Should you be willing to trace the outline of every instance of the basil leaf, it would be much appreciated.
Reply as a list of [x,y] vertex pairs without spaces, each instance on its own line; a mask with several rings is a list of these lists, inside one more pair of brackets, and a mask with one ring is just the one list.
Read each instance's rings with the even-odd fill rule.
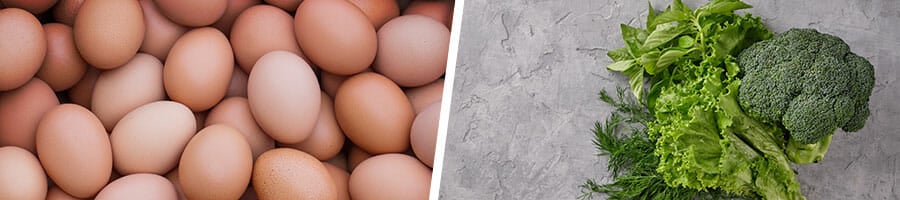
[[615,62],[632,59],[633,58],[629,52],[628,48],[624,47],[609,51],[608,50],[607,55],[608,57]]
[[647,31],[653,32],[655,29],[656,24],[654,24],[654,20],[657,15],[656,11],[655,10],[652,6],[652,5],[648,0],[648,13],[646,21],[646,25]]
[[619,61],[614,63],[607,66],[607,69],[610,70],[619,72],[623,72],[631,68],[632,68],[633,64],[634,64],[634,60],[626,60],[624,61]]
[[664,69],[685,55],[687,52],[683,50],[668,50],[660,56],[656,64],[656,71],[659,71]]
[[678,40],[678,47],[680,48],[687,49],[693,47],[695,43],[694,38],[686,35],[685,36],[681,36]]
[[639,67],[633,67],[623,72],[625,74],[629,76],[629,81],[631,90],[635,97],[640,101],[642,96],[643,88],[643,83],[644,79],[643,74],[643,68]]
[[653,22],[654,25],[658,25],[663,24],[679,21],[686,21],[690,19],[689,13],[678,10],[668,10],[664,12],[663,12],[656,16]]
[[731,13],[736,10],[751,8],[753,7],[741,1],[726,1],[715,1],[705,5],[702,7],[697,9],[697,13],[701,16],[707,14],[727,14]]
[[640,49],[646,51],[657,47],[670,41],[675,38],[682,33],[685,29],[673,24],[661,24],[657,26],[656,30],[650,33],[643,45]]
[[672,5],[673,10],[682,11],[680,12],[689,13],[693,11],[690,8],[683,4],[684,3],[680,0],[675,0]]
[[643,40],[638,37],[643,31],[637,28],[633,27],[623,24],[620,25],[623,39],[628,50],[632,57],[637,57],[641,54],[640,47]]
[[660,52],[658,51],[653,51],[642,55],[639,62],[644,68],[646,72],[651,75],[654,75],[656,71],[656,65],[658,58],[659,60]]

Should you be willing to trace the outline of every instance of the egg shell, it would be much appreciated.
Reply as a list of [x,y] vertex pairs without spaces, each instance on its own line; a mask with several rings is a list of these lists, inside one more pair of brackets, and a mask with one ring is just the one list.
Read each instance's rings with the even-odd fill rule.
[[286,11],[270,5],[257,5],[247,9],[238,16],[234,23],[232,31],[231,29],[230,41],[233,48],[237,63],[246,72],[250,72],[258,59],[267,53],[278,50],[288,51],[303,57],[294,34],[293,23],[293,19]]
[[152,0],[139,0],[143,11],[143,18],[146,25],[143,42],[140,47],[139,51],[152,55],[162,61],[166,60],[170,50],[179,37],[189,30],[188,28],[173,22],[160,13],[159,9]]
[[248,101],[254,118],[262,129],[275,140],[282,143],[299,143],[310,135],[317,121],[321,101],[319,85],[313,72],[305,61],[295,54],[284,51],[273,51],[261,57],[250,74],[248,82]]
[[273,5],[282,9],[289,12],[293,12],[297,10],[298,6],[304,1],[302,0],[263,0],[267,3]]
[[356,168],[351,174],[349,180],[349,189],[352,200],[378,200],[382,199],[403,200],[419,200],[428,198],[432,173],[430,169],[425,166],[415,158],[402,154],[383,154],[367,159],[361,163]]
[[0,147],[0,199],[44,199],[47,194],[47,189],[48,183],[44,172],[37,158],[30,152],[19,147],[11,146]]
[[189,199],[238,199],[245,190],[250,181],[253,164],[252,152],[250,146],[238,130],[227,125],[217,124],[207,127],[200,131],[190,141],[182,154],[178,169],[180,183],[185,196]]
[[204,27],[191,30],[178,39],[170,51],[164,67],[164,83],[166,92],[171,99],[187,105],[194,112],[203,111],[212,107],[224,97],[232,77],[234,62],[232,50],[227,38],[217,29],[209,27]]
[[67,91],[68,96],[73,103],[77,104],[89,109],[91,108],[92,97],[93,95],[93,91],[96,81],[99,76],[100,71],[92,67],[88,67],[85,73],[78,82]]
[[270,137],[258,126],[251,113],[249,104],[246,98],[242,97],[230,97],[221,102],[209,112],[205,123],[206,127],[215,124],[224,124],[229,125],[239,130],[251,147],[253,158],[256,159],[259,155],[268,150],[275,148],[275,141]]
[[48,176],[65,192],[79,198],[88,198],[93,196],[107,184],[112,170],[112,155],[109,137],[100,121],[89,110],[74,104],[61,104],[46,113],[38,126],[36,134],[37,155]]
[[[337,75],[348,75],[360,72],[371,65],[374,59],[377,48],[377,40],[374,27],[365,14],[357,7],[348,1],[318,0],[306,0],[298,6],[294,21],[295,34],[299,45],[307,57],[321,69]],[[322,20],[322,19],[338,18],[342,20]]]
[[20,8],[28,11],[35,15],[40,14],[50,9],[53,5],[57,3],[57,0],[0,0],[3,5],[10,8]]
[[389,78],[401,86],[408,87],[415,87],[427,84],[436,80],[445,72],[448,53],[450,34],[447,28],[433,19],[419,15],[405,15],[393,19],[385,24],[378,32],[378,52],[374,62],[373,69]]
[[415,0],[417,1],[412,1],[402,15],[422,15],[427,16],[445,25],[448,29],[451,27],[452,17],[452,7],[451,2],[445,0]]
[[331,164],[327,163],[322,163],[326,168],[331,176],[335,183],[337,195],[337,200],[350,200],[349,190],[348,186],[349,182],[349,172],[345,170]]
[[437,140],[438,125],[439,123],[441,102],[437,101],[425,108],[422,112],[418,114],[413,123],[411,130],[410,140],[412,149],[416,157],[429,167],[433,167],[435,152],[435,148]]
[[99,69],[112,69],[124,65],[133,57],[140,47],[144,38],[145,28],[141,6],[137,1],[103,0],[88,0],[83,2],[75,18],[73,29],[76,46],[86,62]]
[[185,26],[196,27],[211,25],[223,16],[228,5],[227,0],[195,0],[191,1],[171,0],[154,0],[161,12],[172,21]]
[[59,102],[53,92],[48,85],[39,79],[32,79],[27,84],[14,90],[5,92],[0,92],[0,146],[15,146],[23,148],[33,153],[35,152],[35,132],[41,119],[45,113],[57,106]]
[[367,72],[356,75],[345,80],[338,90],[335,99],[335,113],[338,123],[345,134],[355,144],[367,152],[375,154],[402,152],[409,148],[409,131],[414,117],[414,111],[406,96],[400,88],[389,79],[376,73]]
[[227,4],[225,12],[221,18],[215,22],[212,26],[218,29],[222,32],[228,36],[231,31],[236,18],[245,10],[250,7],[261,3],[261,0],[227,0]]
[[165,176],[173,185],[178,196],[178,200],[184,200],[188,199],[185,196],[181,186],[180,181],[178,177],[178,168],[175,168],[167,174]]
[[320,160],[329,160],[340,152],[345,142],[345,137],[336,121],[334,114],[334,103],[330,97],[322,91],[321,96],[321,105],[318,118],[310,136],[301,142],[294,144],[286,144],[285,146],[297,149],[308,153]]
[[397,1],[393,0],[349,0],[354,4],[362,10],[366,15],[373,25],[376,30],[388,21],[393,18],[399,16],[400,12]]
[[5,58],[16,58],[14,59],[0,59],[0,91],[8,91],[20,87],[29,81],[38,72],[47,50],[47,42],[44,31],[39,21],[30,13],[24,10],[17,8],[7,8],[5,9],[0,9],[0,54]]
[[242,97],[247,98],[247,84],[249,75],[245,72],[239,67],[235,66],[232,74],[232,78],[230,82],[225,96],[228,97]]
[[166,95],[163,85],[163,64],[156,58],[148,54],[138,53],[126,64],[118,68],[101,72],[94,86],[92,98],[91,109],[102,122],[107,131],[111,131],[122,117],[132,110],[147,103],[165,99]]
[[48,45],[46,54],[43,62],[36,76],[46,82],[55,91],[61,91],[71,87],[81,80],[88,67],[75,46],[72,29],[67,25],[59,23],[50,23],[43,26]]
[[56,21],[70,26],[73,26],[75,19],[75,17],[84,0],[58,0],[57,4],[52,8],[53,16]]
[[414,88],[409,88],[405,90],[405,94],[406,94],[416,113],[416,114],[420,113],[423,109],[434,102],[442,99],[444,84],[444,79],[439,79],[435,81],[426,85]]
[[352,146],[348,151],[347,160],[348,168],[351,172],[352,171],[363,161],[373,156],[373,155],[360,148],[356,146]]
[[112,182],[97,194],[95,200],[117,200],[121,199],[142,200],[176,200],[178,197],[173,185],[165,178],[159,175],[143,173],[138,173],[136,174],[128,175],[120,178]]
[[124,116],[115,127],[110,135],[113,154],[114,167],[119,172],[125,175],[137,173],[150,173],[163,175],[173,169],[177,164],[183,150],[196,131],[196,122],[193,113],[185,106],[179,103],[171,101],[157,101],[140,106]]
[[323,164],[313,156],[301,151],[289,148],[277,148],[264,153],[259,157],[254,165],[252,180],[252,185],[256,193],[260,200],[291,199],[303,200],[324,199],[337,199],[337,189],[333,179]]
[[58,187],[55,186],[51,186],[48,191],[46,195],[46,200],[81,200],[81,198],[77,198],[68,194],[63,191]]

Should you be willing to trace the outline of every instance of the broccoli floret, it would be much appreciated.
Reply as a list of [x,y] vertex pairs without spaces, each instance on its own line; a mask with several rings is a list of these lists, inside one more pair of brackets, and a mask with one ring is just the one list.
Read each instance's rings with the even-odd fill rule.
[[742,70],[739,76],[743,79],[739,89],[739,101],[741,106],[751,117],[763,121],[782,124],[789,133],[791,139],[801,144],[810,144],[815,143],[832,134],[838,127],[847,132],[853,132],[862,128],[870,113],[868,103],[874,84],[874,68],[867,60],[851,52],[849,46],[840,38],[811,29],[791,29],[768,40],[755,43],[738,55],[738,62]]

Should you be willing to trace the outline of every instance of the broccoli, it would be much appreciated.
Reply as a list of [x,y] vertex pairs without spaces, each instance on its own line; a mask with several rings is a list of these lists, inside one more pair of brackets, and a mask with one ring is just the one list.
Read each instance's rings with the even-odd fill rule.
[[739,90],[739,101],[742,108],[752,117],[758,120],[775,123],[781,123],[789,133],[790,139],[800,144],[811,144],[819,142],[832,134],[839,127],[846,132],[855,132],[862,128],[869,115],[868,103],[874,84],[874,68],[866,59],[851,52],[849,46],[842,40],[835,36],[818,32],[814,29],[791,29],[768,40],[755,43],[740,53],[737,60],[742,70],[738,75],[743,78]]

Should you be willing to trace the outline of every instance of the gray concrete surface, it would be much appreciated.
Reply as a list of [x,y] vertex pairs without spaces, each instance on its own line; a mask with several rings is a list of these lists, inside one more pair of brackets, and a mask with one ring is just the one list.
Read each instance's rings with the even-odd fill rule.
[[[608,182],[604,158],[595,156],[590,131],[594,122],[606,118],[611,108],[598,102],[596,94],[601,90],[612,90],[618,84],[626,84],[625,77],[604,70],[609,61],[605,51],[622,46],[618,27],[620,23],[642,26],[646,13],[647,1],[571,0],[512,0],[508,1],[468,0],[465,4],[456,72],[440,193],[442,199],[575,199],[580,193],[577,186],[589,178]],[[872,114],[863,130],[853,134],[838,133],[823,163],[797,167],[803,190],[809,199],[900,199],[900,133],[900,89],[897,82],[900,41],[900,0],[859,0],[779,1],[745,0],[756,7],[748,11],[764,18],[768,26],[778,33],[793,27],[810,27],[842,37],[856,53],[870,60],[876,67],[876,84],[870,103]],[[694,8],[706,2],[702,0],[689,0],[685,3]],[[660,10],[670,1],[654,0],[652,4]]]

